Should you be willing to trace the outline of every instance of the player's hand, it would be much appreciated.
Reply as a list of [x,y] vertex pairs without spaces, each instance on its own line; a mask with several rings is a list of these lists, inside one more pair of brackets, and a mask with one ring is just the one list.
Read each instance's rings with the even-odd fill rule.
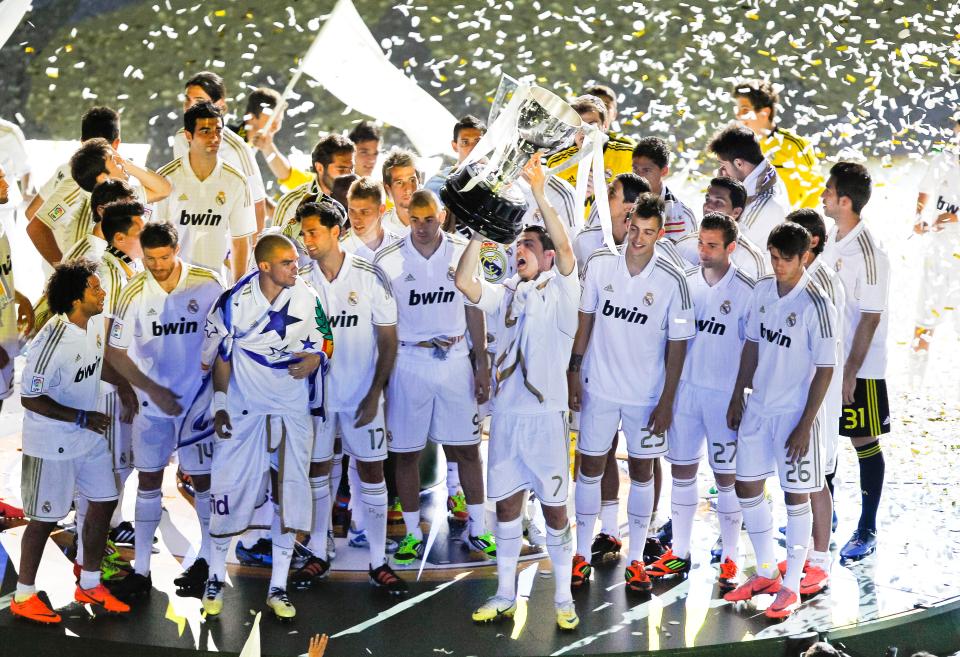
[[930,230],[930,228],[927,223],[919,219],[913,226],[913,233],[921,235]]
[[672,424],[673,414],[673,405],[664,400],[660,400],[652,412],[648,420],[647,426],[651,434],[661,436],[665,434]]
[[88,411],[86,415],[86,420],[83,427],[98,434],[103,435],[111,424],[111,418],[105,414],[95,411]]
[[354,416],[355,422],[354,427],[357,428],[367,425],[376,417],[379,406],[380,398],[380,392],[375,393],[371,390],[363,399],[358,406]]
[[475,389],[475,396],[478,404],[483,404],[489,401],[491,391],[490,386],[491,375],[489,367],[481,365],[477,370],[474,377]]
[[147,393],[151,400],[165,414],[172,417],[179,416],[183,411],[183,407],[179,402],[180,396],[168,388],[162,386],[158,386]]
[[19,293],[15,293],[15,299],[17,306],[17,322],[18,330],[24,335],[28,336],[33,333],[35,324],[35,315],[32,306],[27,298]]
[[298,352],[293,355],[299,359],[299,361],[288,366],[288,373],[295,379],[304,379],[321,367],[322,361],[319,355],[309,352]]
[[121,422],[128,424],[132,422],[135,416],[139,411],[139,401],[133,387],[128,384],[118,388],[118,393],[121,403]]
[[328,643],[328,638],[326,634],[316,634],[311,638],[307,655],[310,657],[323,657]]
[[787,454],[788,462],[793,463],[803,458],[808,453],[811,434],[810,427],[799,423],[792,431],[785,444]]
[[546,176],[541,163],[542,151],[537,151],[524,167],[522,174],[523,178],[529,183],[534,194],[542,194],[545,188]]
[[958,214],[951,212],[944,212],[938,216],[933,226],[933,230],[942,230],[945,224],[952,223],[956,223],[958,220]]
[[228,439],[232,437],[232,425],[228,413],[224,409],[216,412],[214,419],[214,425],[216,433],[221,439]]
[[728,428],[734,431],[738,431],[742,420],[743,412],[743,406],[742,397],[738,394],[735,393],[730,401],[726,415]]
[[849,405],[854,403],[855,399],[856,381],[857,383],[856,372],[845,372],[844,375],[842,385],[842,401],[844,405]]
[[582,384],[579,372],[573,372],[567,371],[568,387],[568,405],[571,411],[580,412],[582,403]]

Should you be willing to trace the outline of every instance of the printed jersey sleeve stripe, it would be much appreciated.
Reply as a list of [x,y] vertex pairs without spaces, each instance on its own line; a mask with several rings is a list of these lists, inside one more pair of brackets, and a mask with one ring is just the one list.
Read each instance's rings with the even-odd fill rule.
[[393,293],[390,281],[385,272],[378,266],[364,261],[358,258],[354,260],[354,264],[360,269],[371,273],[376,277],[378,281],[391,296]]
[[61,322],[56,325],[52,330],[47,342],[39,357],[35,371],[38,375],[44,375],[52,357],[55,353],[58,346],[67,327]]
[[170,175],[182,166],[182,160],[178,158],[164,165],[160,169],[156,170],[159,175],[166,176]]
[[747,285],[750,289],[754,289],[756,285],[756,281],[742,271],[737,269],[735,273],[736,277]]
[[683,309],[689,309],[692,305],[689,290],[685,276],[682,272],[677,270],[676,267],[662,261],[658,259],[656,266],[673,277],[678,284],[681,296],[681,304]]
[[248,162],[249,154],[246,146],[234,132],[225,129],[223,133],[224,139],[224,143],[232,149],[236,154],[243,170],[244,178],[254,174]]
[[877,280],[876,256],[871,239],[865,234],[861,234],[858,238],[858,243],[864,258],[865,264],[866,279],[868,284],[872,285],[876,284]]
[[248,181],[246,176],[245,176],[233,166],[226,162],[223,162],[223,171],[229,174],[231,174],[237,177],[244,182]]
[[826,300],[815,286],[809,286],[806,291],[812,300],[817,313],[821,332],[821,337],[828,338],[833,336],[833,332],[831,324]]
[[125,318],[126,313],[130,305],[136,297],[141,291],[145,283],[145,274],[139,274],[130,280],[121,292],[114,309],[114,315],[118,318]]

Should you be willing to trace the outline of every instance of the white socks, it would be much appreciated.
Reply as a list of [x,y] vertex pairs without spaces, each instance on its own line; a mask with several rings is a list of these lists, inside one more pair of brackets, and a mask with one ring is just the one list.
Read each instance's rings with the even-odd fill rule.
[[357,489],[351,489],[358,492],[359,502],[356,508],[360,509],[366,520],[366,533],[370,555],[370,567],[375,569],[385,563],[386,517],[388,496],[385,481],[373,484],[360,483]]
[[461,487],[459,475],[458,463],[454,461],[447,461],[447,469],[446,484],[449,496],[454,496],[459,492]]
[[569,526],[559,529],[555,529],[547,525],[546,530],[546,543],[547,551],[551,561],[555,585],[555,604],[561,604],[572,601],[571,585],[573,552],[573,537]]
[[[773,524],[772,512],[762,493],[754,498],[740,498],[743,518],[755,552],[757,561],[756,571],[758,575],[769,578],[776,578],[778,574],[778,565],[774,555]],[[801,538],[804,543],[809,539],[810,528],[808,524],[806,534]]]
[[[279,507],[274,504],[274,516],[271,529],[272,547],[272,565],[270,587],[286,590],[290,566],[293,554],[295,532],[283,532]],[[326,549],[326,536],[325,531],[321,541],[324,553]]]
[[[313,522],[311,533],[310,549],[321,559],[327,560],[327,529],[332,511],[330,495],[331,491],[329,476],[324,475],[317,477],[310,477],[310,483],[314,509]],[[272,530],[272,534],[276,533]]]
[[812,529],[812,512],[809,501],[798,505],[787,505],[786,545],[787,555],[787,569],[784,579],[784,585],[792,591],[799,595],[799,587]]
[[742,514],[739,500],[736,494],[734,485],[722,486],[718,484],[717,512],[719,521],[722,546],[721,563],[728,558],[736,562],[738,554],[738,544],[742,522]]
[[76,511],[75,512],[76,543],[77,547],[76,561],[82,568],[84,559],[83,536],[83,527],[88,505],[87,499],[81,496],[77,496],[74,501]]
[[[497,567],[498,583],[497,596],[512,600],[516,599],[516,582],[517,566],[521,549],[522,539],[522,516],[511,521],[505,522],[498,522],[496,531],[497,551]],[[571,566],[567,565],[567,571],[569,574]]]
[[216,579],[221,582],[225,582],[226,564],[232,537],[211,537],[211,558],[209,562],[209,580]]
[[402,513],[404,522],[406,527],[407,534],[411,534],[421,541],[423,538],[423,534],[420,525],[420,513],[419,509],[416,511],[408,511],[404,510]]
[[608,535],[616,538],[620,538],[619,513],[619,499],[603,500],[601,504],[600,514],[601,532]]
[[577,532],[576,554],[589,558],[596,520],[601,511],[601,485],[602,474],[597,476],[585,476],[582,471],[577,473],[575,492],[575,500]]
[[654,505],[654,480],[652,476],[647,482],[640,482],[631,480],[628,502],[629,531],[630,537],[628,555],[628,563],[635,561],[643,562],[643,554]]
[[690,479],[683,479],[673,478],[672,482],[671,503],[671,511],[673,540],[672,549],[675,556],[684,559],[689,559],[692,528],[695,514],[698,504],[698,490],[696,476]]
[[149,573],[152,553],[153,539],[162,516],[162,493],[161,489],[149,490],[137,489],[135,515],[135,535],[134,564],[136,573],[146,577]]
[[195,490],[195,510],[197,514],[200,526],[201,536],[201,542],[197,554],[197,559],[204,559],[209,565],[210,559],[211,544],[210,537],[210,519],[211,515],[210,500],[210,494],[209,489],[204,491]]
[[348,478],[351,494],[350,506],[351,512],[351,523],[355,532],[363,532],[366,526],[366,519],[364,513],[364,504],[361,503],[361,491],[364,485],[360,477],[355,458],[351,458],[349,463],[348,474]]
[[486,533],[485,512],[485,504],[467,504],[469,520],[469,535],[474,536],[480,536]]

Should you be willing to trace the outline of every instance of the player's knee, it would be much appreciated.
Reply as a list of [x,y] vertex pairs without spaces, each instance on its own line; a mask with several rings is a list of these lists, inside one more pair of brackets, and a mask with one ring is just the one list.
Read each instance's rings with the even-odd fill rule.
[[629,472],[631,480],[639,482],[648,482],[653,476],[655,459],[644,459],[630,458],[628,462],[629,468]]
[[784,492],[785,503],[788,505],[802,505],[807,503],[810,499],[810,495],[806,493],[796,493]]
[[478,464],[480,461],[479,447],[475,445],[471,446],[461,446],[451,448],[449,453],[453,453],[455,462],[456,462],[462,466],[465,465]]
[[211,481],[211,474],[203,474],[201,475],[192,475],[191,480],[196,491],[201,492],[206,492],[210,489]]
[[521,513],[523,501],[525,496],[525,492],[521,492],[504,500],[500,500],[496,504],[497,521],[502,523],[509,522],[517,519]]
[[561,530],[570,525],[569,522],[566,506],[562,505],[553,506],[543,504],[542,508],[546,524],[551,528],[557,530]]
[[[142,471],[138,473],[138,486],[140,490],[149,491],[156,490],[160,488],[162,484],[163,475],[163,471],[153,472],[144,472]],[[190,478],[193,479],[195,485],[195,477]]]
[[606,456],[596,456],[581,454],[579,470],[584,476],[593,477],[601,476],[604,471],[606,463]]
[[738,498],[743,499],[755,498],[763,492],[763,482],[742,481],[738,480],[735,483],[735,488]]
[[310,462],[309,476],[314,478],[328,475],[331,470],[331,461],[318,462]]
[[384,479],[383,461],[371,461],[367,462],[361,461],[356,462],[359,478],[363,483],[372,484],[381,483]]

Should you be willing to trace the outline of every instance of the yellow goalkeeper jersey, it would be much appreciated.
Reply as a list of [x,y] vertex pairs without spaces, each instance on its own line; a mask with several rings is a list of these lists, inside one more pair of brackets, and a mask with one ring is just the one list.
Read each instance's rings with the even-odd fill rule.
[[820,170],[819,160],[816,151],[809,141],[786,129],[776,126],[771,133],[760,141],[761,149],[766,157],[770,160],[787,189],[790,204],[793,208],[816,207],[820,201],[820,196],[824,188],[825,182]]

